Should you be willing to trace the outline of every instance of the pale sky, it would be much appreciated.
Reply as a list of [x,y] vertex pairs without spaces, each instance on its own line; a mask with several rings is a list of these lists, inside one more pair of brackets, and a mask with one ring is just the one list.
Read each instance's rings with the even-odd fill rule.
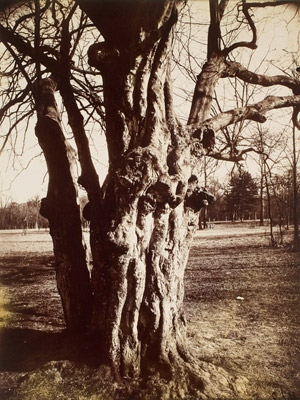
[[[14,164],[6,151],[0,157],[0,200],[3,202],[11,201],[24,202],[37,195],[42,198],[45,197],[47,189],[47,176],[45,163],[42,155],[33,159],[27,169],[20,173],[26,166],[32,156],[40,153],[34,133],[35,119],[29,126],[27,134],[28,138],[25,154],[20,158],[16,157]],[[273,60],[273,69],[272,73],[277,74],[283,73],[277,68],[281,62],[291,51],[296,53],[299,48],[299,25],[300,27],[299,12],[297,18],[292,18],[295,14],[296,8],[284,8],[284,13],[279,8],[271,7],[272,8],[262,10],[255,20],[263,22],[257,25],[258,29],[258,48],[251,58],[251,69],[254,70],[259,67],[263,69],[264,67],[258,64],[267,53],[269,59]],[[179,94],[179,98],[175,99],[175,103],[179,116],[187,118],[190,105],[188,102],[182,100],[183,92],[181,95],[180,90],[185,89],[193,90],[194,84],[191,80],[183,83],[175,79],[174,84],[175,91]],[[94,155],[100,161],[96,167],[102,182],[106,173],[107,158],[103,135],[95,139],[98,149],[98,153]],[[203,18],[205,14],[204,10],[208,4],[207,0],[197,0],[195,3],[201,14],[199,21],[203,23]],[[199,48],[199,63],[201,63],[201,57],[205,57],[205,52]],[[231,165],[229,165],[219,172],[223,175],[230,170]],[[249,61],[250,52],[244,51],[244,60]],[[202,29],[200,40],[204,42],[203,32],[207,30],[204,26]],[[7,127],[3,125],[0,127],[1,133],[5,132]],[[298,53],[298,61],[300,65],[300,56]],[[197,76],[200,70],[194,72]],[[19,143],[20,153],[22,145]]]

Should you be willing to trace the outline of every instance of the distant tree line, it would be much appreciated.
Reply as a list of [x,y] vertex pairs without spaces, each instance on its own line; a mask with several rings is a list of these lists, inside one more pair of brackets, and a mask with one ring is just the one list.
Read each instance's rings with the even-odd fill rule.
[[216,201],[208,207],[206,217],[208,221],[229,221],[258,220],[261,226],[267,223],[288,228],[293,223],[294,193],[292,182],[292,173],[289,171],[282,175],[273,175],[267,186],[260,187],[258,180],[254,179],[248,171],[241,169],[239,171],[232,174],[229,178],[228,182],[222,187],[219,185],[213,185],[213,187],[209,187],[210,191],[215,195]]
[[[19,203],[12,201],[8,201],[6,202],[0,201],[0,229],[44,229],[48,228],[49,224],[48,220],[40,214],[40,208],[41,202],[40,198],[36,196],[24,203]],[[79,197],[81,212],[88,201],[86,195],[84,195]],[[89,224],[82,214],[81,215],[82,224],[84,228],[88,228]]]
[[[291,171],[287,171],[284,175],[274,175],[269,182],[268,189],[266,186],[260,187],[259,182],[247,171],[242,168],[231,174],[223,186],[214,181],[209,187],[209,191],[214,195],[216,200],[207,208],[201,211],[199,221],[199,227],[202,229],[209,227],[208,222],[215,221],[233,221],[258,220],[261,225],[267,224],[277,225],[288,229],[293,222],[294,193],[292,182],[292,175]],[[9,202],[6,204],[0,204],[0,229],[39,229],[48,227],[48,220],[39,214],[40,205],[40,201],[39,197],[35,197],[22,204],[15,202]],[[80,196],[81,211],[87,202],[86,196]],[[82,215],[82,221],[83,227],[88,228],[88,222]]]
[[6,204],[0,204],[0,229],[39,229],[48,227],[48,220],[43,217],[39,214],[40,206],[40,199],[36,197],[29,200],[25,203],[20,204],[16,202],[9,202]]

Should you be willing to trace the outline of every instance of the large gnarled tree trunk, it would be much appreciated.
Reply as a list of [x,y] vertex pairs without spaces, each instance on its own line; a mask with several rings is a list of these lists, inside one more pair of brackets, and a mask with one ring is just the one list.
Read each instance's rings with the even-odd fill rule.
[[[199,141],[193,138],[190,131],[182,128],[173,116],[169,71],[171,51],[172,28],[177,16],[175,2],[150,1],[139,4],[127,2],[123,8],[121,3],[100,2],[95,10],[92,3],[82,2],[82,8],[86,10],[102,33],[105,41],[93,45],[89,50],[89,63],[102,73],[106,114],[106,132],[110,162],[108,177],[103,188],[103,208],[101,214],[101,231],[98,239],[101,250],[92,272],[92,284],[94,295],[93,326],[103,344],[103,351],[117,371],[126,376],[150,375],[159,372],[162,378],[173,379],[189,357],[186,345],[186,325],[182,306],[184,294],[184,272],[193,235],[198,223],[197,212],[213,198],[203,192],[189,179],[202,147]],[[147,18],[150,12],[157,18]]]

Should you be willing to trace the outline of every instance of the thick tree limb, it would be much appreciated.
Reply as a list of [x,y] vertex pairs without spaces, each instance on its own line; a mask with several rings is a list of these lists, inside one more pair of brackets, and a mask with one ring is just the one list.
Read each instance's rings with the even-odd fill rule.
[[49,220],[50,233],[53,239],[54,250],[56,261],[56,274],[58,286],[62,301],[67,327],[75,333],[85,329],[90,320],[92,309],[92,295],[88,271],[86,263],[86,256],[82,238],[80,212],[77,202],[77,195],[73,172],[75,158],[74,151],[65,139],[61,125],[60,116],[54,96],[56,85],[50,78],[41,80],[34,91],[36,104],[37,120],[35,132],[46,159],[49,175],[47,197],[42,200],[40,213]]
[[254,2],[250,2],[244,3],[244,7],[248,9],[251,8],[256,8],[261,7],[259,8],[272,7],[281,5],[285,5],[294,4],[299,5],[299,4],[298,0],[276,0],[277,1]]
[[214,52],[215,54],[220,52],[221,44],[221,34],[220,25],[221,17],[218,3],[214,0],[210,0],[210,16],[211,20],[208,32],[208,43],[207,47],[208,59]]
[[[227,126],[242,120],[251,120],[263,123],[266,119],[265,114],[269,111],[280,108],[291,107],[296,107],[300,105],[300,94],[295,96],[269,96],[260,102],[250,105],[243,107],[230,110],[226,112],[218,114],[217,116],[205,121],[205,126],[207,129],[211,129],[215,132]],[[195,130],[198,126],[194,126]]]
[[[228,67],[225,72],[223,76],[236,77],[243,81],[251,84],[260,85],[264,87],[268,87],[278,85],[286,87],[292,90],[295,95],[300,95],[300,83],[299,79],[298,79],[284,75],[266,76],[268,75],[257,74],[246,69],[240,64],[236,62],[227,62]],[[298,117],[300,110],[300,106],[299,104],[295,106],[292,119],[295,126],[300,130],[300,121]]]
[[225,60],[223,56],[218,55],[214,54],[204,65],[201,72],[198,76],[197,82],[195,88],[190,112],[188,120],[188,125],[196,124],[200,124],[207,119],[210,113],[212,101],[213,99],[215,88],[219,79],[222,75],[226,67]]
[[293,93],[297,95],[300,94],[300,80],[284,75],[266,76],[268,75],[257,74],[247,69],[237,62],[232,62],[228,61],[226,70],[223,76],[230,77],[237,77],[243,81],[251,84],[260,85],[264,87],[269,87],[275,85],[285,86],[293,91]]
[[[105,39],[109,46],[119,49],[127,49],[130,44],[138,53],[142,48],[149,47],[149,40],[153,44],[158,40],[162,33],[162,29],[172,13],[175,2],[174,0],[158,0],[154,1],[150,0],[146,0],[141,2],[133,1],[113,1],[99,0],[96,2],[92,0],[75,0],[80,7],[93,22]],[[151,18],[147,17],[151,14]]]

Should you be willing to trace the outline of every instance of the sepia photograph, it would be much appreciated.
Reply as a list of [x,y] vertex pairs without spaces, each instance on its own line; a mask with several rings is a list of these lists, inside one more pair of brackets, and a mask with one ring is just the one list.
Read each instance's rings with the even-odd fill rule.
[[0,400],[300,400],[300,0],[0,0]]

